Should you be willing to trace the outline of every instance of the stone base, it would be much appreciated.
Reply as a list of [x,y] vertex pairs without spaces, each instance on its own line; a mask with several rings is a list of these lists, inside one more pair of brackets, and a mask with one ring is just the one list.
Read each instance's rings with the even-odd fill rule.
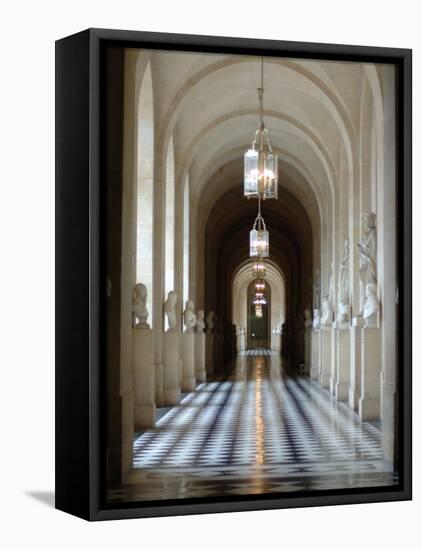
[[314,329],[311,332],[311,380],[319,381],[320,374],[321,368],[321,331]]
[[202,332],[195,333],[195,377],[197,382],[206,382],[206,369],[205,367],[206,363],[206,343],[205,339],[206,335]]
[[236,336],[237,347],[237,351],[238,353],[244,351],[246,348],[245,339],[245,335],[242,331],[242,333],[238,333]]
[[180,335],[176,332],[165,332],[163,335],[163,396],[162,396],[164,405],[173,405],[177,404],[180,398],[181,389],[180,378],[180,360],[179,341]]
[[359,400],[357,394],[357,393],[353,388],[349,388],[349,392],[348,396],[349,406],[352,410],[358,410],[359,404]]
[[362,420],[379,420],[380,416],[380,404],[379,399],[373,399],[364,397],[360,397],[358,407],[359,415]]
[[195,390],[196,386],[196,378],[194,377],[190,378],[183,378],[182,381],[182,391],[185,392],[190,392]]
[[163,364],[160,362],[154,364],[155,376],[155,401],[156,405],[160,407],[164,405],[163,400]]
[[349,350],[350,348],[349,383],[350,388],[349,393],[349,407],[356,411],[358,410],[361,387],[361,346],[362,328],[360,327],[358,322],[360,318],[353,318],[353,325],[350,331],[350,343]]
[[334,394],[337,400],[340,401],[348,401],[349,395],[349,387],[348,383],[345,383],[337,382],[335,386],[335,389]]
[[361,393],[359,401],[359,414],[363,420],[379,420],[381,413],[381,363],[380,359],[381,353],[381,338],[380,329],[376,328],[362,328],[361,347],[361,359],[362,363],[361,380]]
[[151,329],[141,329],[135,328],[132,332],[132,362],[135,403],[134,409],[135,425],[138,428],[148,428],[154,426],[155,414],[155,373],[153,361],[153,337]]
[[335,391],[337,383],[337,380],[331,376],[330,377],[330,394],[331,392],[334,396],[335,395]]
[[212,375],[214,372],[214,335],[209,333],[205,333],[206,341],[206,371],[207,375]]
[[195,333],[191,332],[185,332],[182,336],[182,391],[192,391],[196,388],[195,367]]
[[312,345],[311,338],[311,330],[306,328],[304,337],[305,343],[304,365],[304,374],[310,375],[311,371],[311,349]]
[[340,401],[347,401],[349,396],[350,378],[350,327],[345,327],[343,326],[336,331],[337,358],[336,363],[336,382],[334,392],[336,399]]
[[135,419],[135,429],[143,429],[153,427],[155,423],[155,415],[156,409],[155,404],[151,405],[135,405],[135,409],[134,413]]
[[330,375],[328,374],[321,374],[320,377],[320,384],[322,388],[326,389],[330,389]]
[[330,381],[332,377],[332,332],[331,328],[327,326],[321,332],[321,366],[320,383],[323,388],[330,389]]
[[179,388],[170,389],[172,388],[168,389],[164,389],[163,392],[163,400],[166,406],[167,405],[176,405],[179,403],[181,396],[181,389]]

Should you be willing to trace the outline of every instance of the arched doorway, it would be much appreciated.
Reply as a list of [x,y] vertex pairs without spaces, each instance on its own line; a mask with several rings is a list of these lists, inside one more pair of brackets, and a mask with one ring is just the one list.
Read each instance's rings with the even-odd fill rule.
[[258,311],[254,303],[255,289],[254,281],[251,281],[247,290],[247,307],[248,311],[247,334],[247,349],[269,349],[271,346],[271,328],[270,324],[271,320],[271,288],[268,282],[262,293],[266,303],[263,303]]

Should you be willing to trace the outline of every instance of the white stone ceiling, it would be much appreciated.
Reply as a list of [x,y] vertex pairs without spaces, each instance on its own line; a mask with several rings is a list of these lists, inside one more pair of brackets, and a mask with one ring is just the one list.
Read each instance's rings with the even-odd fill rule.
[[[258,112],[257,88],[260,83],[260,58],[160,51],[152,54],[152,62],[156,126],[159,138],[168,142],[170,135],[174,132],[177,162],[182,173],[190,170],[193,190],[201,191],[199,186],[205,169],[230,151],[235,155],[252,141],[257,124]],[[294,157],[299,157],[320,187],[326,185],[328,169],[334,177],[341,148],[352,136],[358,124],[358,112],[363,80],[365,76],[362,64],[270,58],[265,58],[264,75],[266,125],[269,129],[274,147]]]

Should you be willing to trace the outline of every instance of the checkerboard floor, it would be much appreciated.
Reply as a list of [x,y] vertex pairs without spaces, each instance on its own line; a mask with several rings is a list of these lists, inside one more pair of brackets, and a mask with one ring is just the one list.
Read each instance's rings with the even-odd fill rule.
[[159,420],[155,428],[135,436],[133,470],[128,487],[112,492],[111,499],[148,500],[231,494],[247,494],[259,492],[279,492],[303,490],[386,485],[395,483],[395,476],[390,465],[383,460],[380,431],[370,423],[364,422],[345,404],[337,402],[330,394],[308,378],[291,376],[282,371],[279,356],[267,350],[254,350],[238,356],[233,373],[226,379],[209,381],[200,385]]

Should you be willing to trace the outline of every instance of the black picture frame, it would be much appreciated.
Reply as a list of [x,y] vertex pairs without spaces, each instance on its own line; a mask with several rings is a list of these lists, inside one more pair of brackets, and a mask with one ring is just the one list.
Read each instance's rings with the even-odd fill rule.
[[[411,414],[412,310],[412,51],[407,49],[325,44],[98,29],[89,29],[56,42],[56,508],[88,520],[100,520],[328,505],[407,500],[412,499],[412,418]],[[399,238],[399,354],[400,360],[398,413],[399,485],[385,488],[324,491],[283,496],[278,495],[189,500],[156,503],[105,504],[103,496],[104,442],[104,377],[101,372],[104,338],[101,316],[102,308],[100,297],[105,285],[103,260],[104,234],[102,214],[102,159],[104,112],[102,108],[103,81],[102,52],[109,45],[129,47],[294,57],[298,58],[390,63],[397,66],[397,162]]]

